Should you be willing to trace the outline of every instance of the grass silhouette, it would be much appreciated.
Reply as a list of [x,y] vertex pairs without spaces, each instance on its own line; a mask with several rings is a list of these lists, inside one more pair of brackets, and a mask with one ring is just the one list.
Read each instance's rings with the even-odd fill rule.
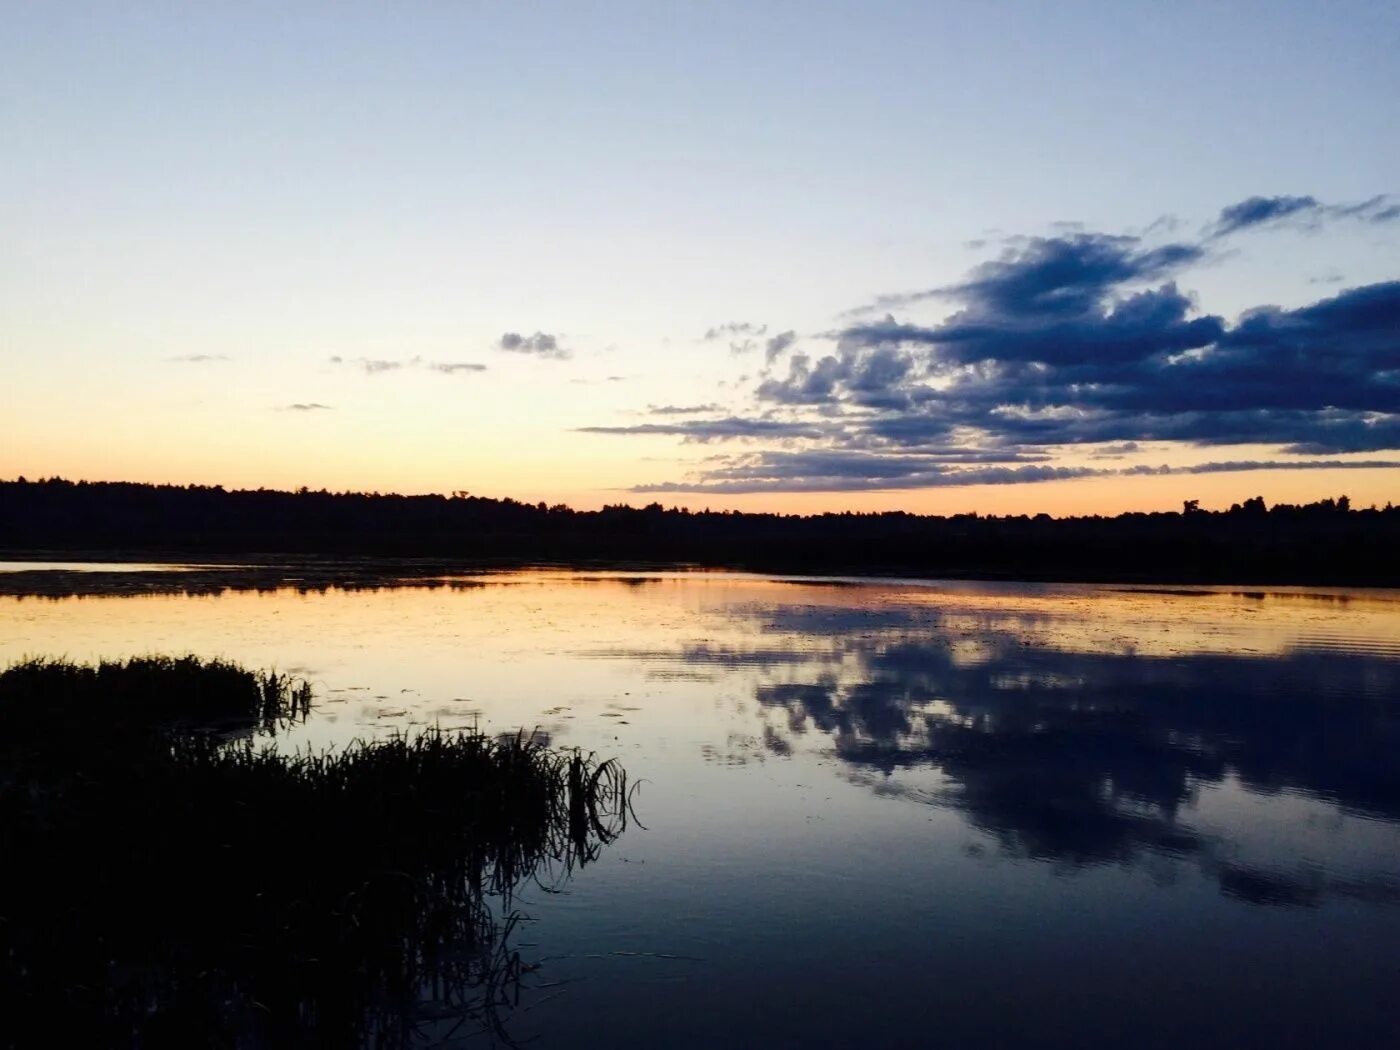
[[312,696],[304,682],[194,657],[154,657],[92,666],[33,659],[0,673],[0,818],[12,858],[0,871],[0,965],[9,1003],[6,1045],[19,1046],[20,1032],[48,1031],[58,1041],[117,1046],[408,1046],[426,1033],[470,1026],[508,1039],[501,1022],[527,969],[507,942],[514,924],[513,894],[525,882],[555,885],[623,831],[630,806],[626,775],[615,762],[545,747],[526,734],[503,737],[429,730],[326,752],[281,753],[253,730],[271,729],[306,714]]

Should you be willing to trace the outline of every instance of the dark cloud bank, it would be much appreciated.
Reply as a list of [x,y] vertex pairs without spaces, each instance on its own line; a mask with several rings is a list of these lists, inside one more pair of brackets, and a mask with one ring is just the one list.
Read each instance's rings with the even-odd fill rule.
[[[1295,467],[1398,467],[1400,460],[1347,461],[1290,458],[1400,450],[1400,280],[1355,287],[1294,309],[1262,304],[1232,321],[1201,309],[1176,281],[1185,269],[1209,259],[1219,239],[1253,227],[1348,220],[1377,224],[1400,220],[1400,206],[1381,196],[1356,204],[1326,205],[1311,197],[1254,197],[1225,208],[1199,240],[1153,244],[1140,237],[1069,231],[1053,236],[1015,239],[1000,257],[976,267],[958,284],[879,298],[876,305],[888,311],[927,301],[947,303],[953,311],[937,324],[918,324],[893,317],[855,322],[829,335],[835,347],[827,354],[792,353],[785,374],[772,375],[757,386],[755,415],[587,429],[598,434],[668,434],[693,440],[784,439],[784,447],[723,459],[696,479],[637,487],[639,491],[735,492],[903,488],[1028,482],[1121,473],[1198,473]],[[1096,468],[1055,464],[1063,449],[1133,442],[1202,446],[1275,445],[1283,460],[1223,460],[1187,467]],[[793,342],[786,333],[769,342],[770,361]]]

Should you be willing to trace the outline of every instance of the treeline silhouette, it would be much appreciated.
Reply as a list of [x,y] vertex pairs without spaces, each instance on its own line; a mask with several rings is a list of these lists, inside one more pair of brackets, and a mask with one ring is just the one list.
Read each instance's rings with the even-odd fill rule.
[[448,496],[261,489],[22,479],[0,482],[0,549],[114,555],[229,557],[407,557],[462,564],[673,564],[827,574],[863,573],[1040,580],[1400,584],[1400,507],[1354,509],[1346,496],[1303,505],[1266,505],[1262,497],[1249,498],[1225,511],[1204,511],[1194,499],[1178,511],[1061,518],[1048,516],[918,515],[902,512],[789,515],[614,505],[591,511],[475,496],[461,490]]

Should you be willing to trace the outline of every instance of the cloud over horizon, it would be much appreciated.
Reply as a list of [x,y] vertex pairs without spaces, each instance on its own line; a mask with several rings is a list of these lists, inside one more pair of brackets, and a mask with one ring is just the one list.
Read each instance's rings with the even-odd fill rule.
[[[1400,280],[1347,288],[1302,306],[1257,305],[1233,320],[1204,310],[1179,284],[1187,270],[1214,257],[1213,241],[1229,233],[1274,224],[1340,218],[1386,223],[1400,217],[1400,208],[1383,195],[1355,204],[1325,205],[1313,197],[1255,197],[1227,206],[1199,240],[1150,241],[1146,236],[1085,232],[1071,226],[1051,236],[1010,238],[999,257],[979,264],[957,283],[881,296],[875,301],[889,311],[938,300],[952,311],[932,325],[895,318],[853,322],[831,335],[831,352],[790,354],[785,373],[765,376],[753,390],[754,414],[622,427],[586,427],[584,432],[619,435],[664,434],[694,441],[767,440],[780,446],[710,464],[691,480],[638,486],[634,491],[747,492],[995,484],[1147,472],[1142,468],[1087,467],[1056,462],[1070,449],[1136,449],[1138,441],[1197,447],[1273,445],[1280,460],[1153,468],[1152,473],[1357,466],[1345,461],[1295,458],[1400,450]],[[771,362],[796,339],[789,331],[769,340]],[[1372,460],[1369,467],[1398,467],[1400,461]]]

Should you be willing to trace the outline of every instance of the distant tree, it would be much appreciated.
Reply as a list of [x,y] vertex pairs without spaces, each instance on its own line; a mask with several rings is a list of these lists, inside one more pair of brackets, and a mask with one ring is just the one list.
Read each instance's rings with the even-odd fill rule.
[[1267,513],[1267,507],[1262,496],[1257,496],[1245,500],[1242,504],[1233,504],[1230,509],[1231,514],[1262,515]]

